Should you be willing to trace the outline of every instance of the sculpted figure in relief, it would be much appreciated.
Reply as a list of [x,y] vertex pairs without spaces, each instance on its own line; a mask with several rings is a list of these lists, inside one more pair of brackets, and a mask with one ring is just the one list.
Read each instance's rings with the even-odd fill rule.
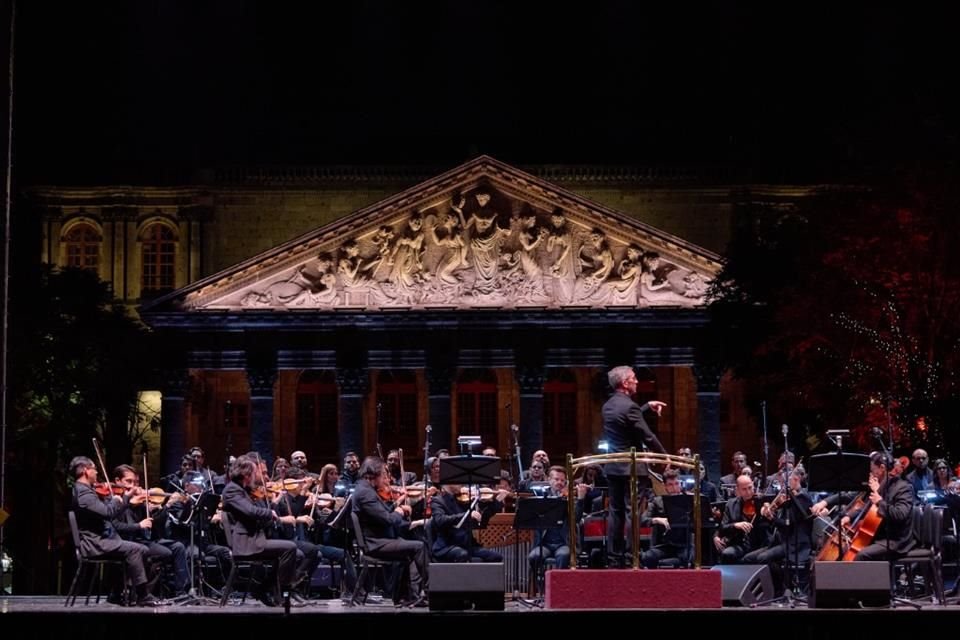
[[571,247],[572,243],[572,234],[562,210],[558,208],[552,212],[550,220],[551,226],[547,240],[546,250],[551,254],[552,262],[549,268],[549,273],[555,280],[554,295],[558,302],[563,303],[570,302],[573,296],[574,278]]
[[[665,265],[661,267],[659,254],[655,252],[648,252],[642,255],[643,272],[640,278],[640,297],[649,302],[690,306],[697,304],[705,291],[706,286],[702,278],[694,272],[686,272],[679,269],[674,265]],[[659,281],[655,275],[659,272],[667,272],[667,278]]]
[[430,278],[430,274],[424,272],[422,260],[425,249],[424,245],[425,237],[423,229],[423,217],[418,213],[413,213],[407,221],[407,227],[396,240],[392,254],[387,262],[391,267],[388,279],[393,288],[392,297],[404,303],[416,303],[420,296],[420,287],[422,283]]
[[444,248],[444,254],[436,268],[436,275],[439,281],[445,284],[455,285],[460,282],[453,273],[462,268],[469,265],[466,258],[467,246],[462,236],[462,231],[458,219],[448,212],[437,217],[430,228],[431,238],[435,245]]
[[626,251],[625,259],[621,260],[617,268],[617,278],[609,280],[606,285],[609,289],[610,294],[608,303],[620,305],[636,305],[638,301],[638,293],[640,278],[642,270],[641,263],[641,249],[635,245],[629,245]]
[[498,270],[500,263],[500,250],[504,239],[512,234],[512,229],[502,229],[497,224],[498,213],[488,206],[490,194],[480,191],[474,195],[480,208],[471,214],[469,221],[464,220],[463,208],[466,202],[464,197],[453,207],[458,213],[462,227],[466,231],[473,229],[469,242],[475,274],[472,292],[476,295],[486,295],[496,292],[498,285]]

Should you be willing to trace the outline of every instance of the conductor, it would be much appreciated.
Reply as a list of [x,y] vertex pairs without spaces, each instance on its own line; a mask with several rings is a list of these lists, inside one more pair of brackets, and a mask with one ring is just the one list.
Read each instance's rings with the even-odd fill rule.
[[[603,437],[608,444],[610,453],[627,451],[639,441],[640,447],[666,454],[666,450],[644,420],[643,412],[650,409],[660,415],[667,403],[652,400],[642,406],[633,401],[638,384],[636,375],[631,366],[616,366],[608,372],[608,381],[614,393],[602,407]],[[610,525],[612,550],[615,559],[622,560],[625,549],[624,528],[627,498],[631,471],[629,463],[608,464],[605,470],[608,479],[611,517]],[[638,492],[652,487],[646,464],[637,464]]]

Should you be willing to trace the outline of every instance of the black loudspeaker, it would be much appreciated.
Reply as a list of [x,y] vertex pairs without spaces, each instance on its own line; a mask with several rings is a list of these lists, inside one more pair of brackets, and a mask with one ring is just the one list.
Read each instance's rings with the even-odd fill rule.
[[846,608],[881,607],[890,605],[890,564],[885,561],[844,562],[840,561],[816,561],[813,568],[809,606],[813,608]]
[[505,592],[504,563],[431,563],[429,569],[429,610],[504,610]]
[[721,572],[722,576],[722,596],[723,606],[748,606],[758,602],[770,600],[775,597],[772,576],[768,565],[717,565],[712,568]]

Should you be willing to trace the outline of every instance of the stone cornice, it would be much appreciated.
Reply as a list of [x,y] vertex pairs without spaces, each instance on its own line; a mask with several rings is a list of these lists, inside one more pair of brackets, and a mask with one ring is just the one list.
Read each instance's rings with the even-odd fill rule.
[[267,310],[232,312],[228,311],[185,311],[173,312],[143,311],[142,316],[153,328],[174,328],[213,331],[237,331],[251,329],[280,328],[328,333],[346,329],[380,331],[387,329],[397,331],[421,330],[425,331],[462,330],[490,331],[497,329],[528,328],[583,331],[619,327],[632,327],[648,329],[681,329],[702,327],[709,321],[705,309],[658,308],[639,309],[568,309],[546,310],[512,309],[508,312],[498,309],[441,312],[436,310],[401,310],[366,312],[352,311],[273,311]]

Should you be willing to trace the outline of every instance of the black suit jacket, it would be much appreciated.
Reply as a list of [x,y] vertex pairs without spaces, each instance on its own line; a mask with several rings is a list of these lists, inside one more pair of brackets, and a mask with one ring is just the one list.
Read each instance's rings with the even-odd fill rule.
[[[644,420],[643,411],[649,409],[649,405],[638,406],[630,397],[623,393],[617,392],[602,406],[603,430],[603,437],[609,445],[611,453],[629,451],[630,447],[644,445],[653,452],[666,453],[666,450]],[[622,464],[607,464],[604,470],[605,475],[630,476],[630,464]],[[648,476],[646,464],[637,464],[637,475]]]
[[369,551],[374,552],[387,541],[398,539],[400,530],[408,526],[406,520],[399,514],[389,508],[377,494],[373,486],[365,479],[361,479],[355,486],[353,497],[353,509],[357,514],[366,543]]
[[272,509],[256,504],[244,488],[232,481],[225,486],[222,494],[223,512],[230,514],[233,524],[231,529],[232,549],[235,556],[248,556],[262,552],[266,547],[266,529],[272,527],[274,522],[274,515]]
[[74,486],[72,505],[77,521],[81,542],[81,553],[85,556],[100,555],[118,550],[122,541],[112,527],[110,521],[118,517],[129,508],[129,498],[125,497],[123,501],[117,500],[111,496],[108,500],[104,500],[88,485],[77,482]]
[[442,492],[431,499],[433,542],[433,553],[441,556],[449,547],[456,546],[468,549],[477,546],[471,532],[476,522],[468,516],[460,529],[455,526],[463,519],[466,508],[458,503],[454,496],[446,492]]

